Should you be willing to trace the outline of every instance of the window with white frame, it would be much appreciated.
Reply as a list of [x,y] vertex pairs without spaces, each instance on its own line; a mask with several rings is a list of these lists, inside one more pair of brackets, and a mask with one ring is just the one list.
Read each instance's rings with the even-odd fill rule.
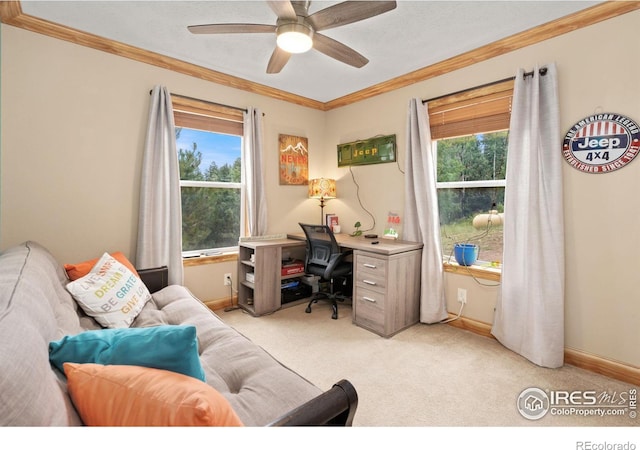
[[504,198],[508,133],[513,84],[511,80],[444,97],[428,102],[428,108],[436,167],[436,185],[438,196],[442,250],[444,259],[451,260],[455,243],[473,243],[479,246],[478,264],[488,264],[498,268],[502,261],[502,220],[504,212]]
[[244,225],[243,211],[242,154],[243,117],[241,111],[191,99],[173,96],[173,102],[176,138],[180,175],[182,211],[182,248],[184,257],[200,255],[213,255],[237,250],[238,240]]

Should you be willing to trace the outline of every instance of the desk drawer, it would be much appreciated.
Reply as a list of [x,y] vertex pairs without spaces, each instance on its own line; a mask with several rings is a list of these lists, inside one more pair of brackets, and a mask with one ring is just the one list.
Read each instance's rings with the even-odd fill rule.
[[387,261],[384,259],[373,257],[367,255],[357,254],[355,260],[355,268],[354,266],[355,280],[356,284],[366,288],[384,290],[386,289]]
[[356,286],[353,302],[354,308],[354,320],[356,324],[372,330],[379,333],[384,333],[385,311],[384,312],[385,294]]

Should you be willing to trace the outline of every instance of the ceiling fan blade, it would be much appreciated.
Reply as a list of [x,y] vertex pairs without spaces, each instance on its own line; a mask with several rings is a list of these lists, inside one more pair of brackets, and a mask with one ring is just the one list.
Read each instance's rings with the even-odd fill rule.
[[307,19],[312,25],[316,32],[360,21],[386,12],[395,9],[397,5],[395,1],[346,1],[313,13]]
[[189,26],[187,27],[190,32],[196,34],[214,34],[237,33],[270,33],[275,32],[276,26],[272,25],[252,24],[234,23],[228,24],[217,24],[197,25]]
[[277,16],[279,19],[283,19],[296,20],[296,13],[293,6],[289,0],[285,1],[279,0],[273,1],[267,1],[267,3],[272,10]]
[[315,33],[313,37],[313,48],[330,57],[357,68],[363,67],[365,65],[370,61],[367,58],[349,47],[333,39],[319,33]]
[[292,55],[276,46],[272,54],[267,67],[267,74],[279,73],[286,64]]

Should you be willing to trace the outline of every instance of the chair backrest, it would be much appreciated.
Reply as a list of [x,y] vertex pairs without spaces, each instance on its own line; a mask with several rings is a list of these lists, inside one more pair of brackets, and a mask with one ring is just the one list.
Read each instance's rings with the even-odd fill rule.
[[306,236],[307,248],[306,264],[324,266],[328,265],[332,255],[341,253],[340,248],[330,227],[323,225],[316,225],[299,223]]

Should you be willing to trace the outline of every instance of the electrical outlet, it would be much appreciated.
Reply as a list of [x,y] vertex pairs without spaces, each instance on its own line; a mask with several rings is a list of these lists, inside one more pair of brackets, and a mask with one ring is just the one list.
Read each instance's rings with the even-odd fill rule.
[[232,283],[232,274],[230,273],[226,273],[224,276],[224,285],[226,286],[230,286]]
[[457,298],[459,303],[466,304],[467,300],[467,291],[466,289],[458,288],[457,294]]

